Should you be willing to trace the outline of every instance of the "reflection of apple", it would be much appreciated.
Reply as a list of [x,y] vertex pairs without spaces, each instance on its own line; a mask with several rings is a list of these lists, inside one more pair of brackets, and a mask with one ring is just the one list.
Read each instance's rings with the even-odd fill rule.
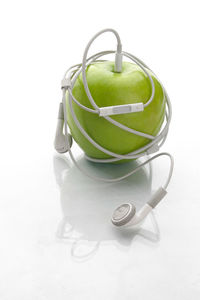
[[[114,73],[114,62],[97,62],[89,66],[86,71],[87,82],[92,96],[94,100],[99,107],[118,105],[141,102],[145,103],[151,97],[151,86],[148,78],[144,72],[135,64],[127,62],[123,62],[123,68],[121,73]],[[99,144],[109,150],[121,154],[125,154],[135,150],[149,142],[148,139],[129,133],[115,126],[103,118],[82,109],[73,101],[73,107],[79,121],[88,134]],[[153,100],[150,105],[145,108],[143,112],[124,114],[112,116],[113,119],[133,129],[154,135],[158,133],[164,119],[165,107],[165,98],[161,86],[154,76],[153,78],[155,86],[155,95]],[[75,140],[87,155],[94,158],[108,158],[109,156],[95,148],[81,133],[74,122],[69,109],[69,105],[67,100],[68,122],[72,135]],[[90,103],[85,92],[81,75],[80,74],[73,88],[73,94],[79,102],[88,107],[93,108]]]
[[[137,230],[132,230],[123,229],[119,230],[111,225],[110,217],[113,210],[122,203],[122,199],[126,202],[133,198],[137,211],[144,205],[151,192],[151,179],[146,168],[142,168],[135,174],[122,181],[113,184],[109,187],[103,183],[98,181],[91,181],[88,177],[83,175],[74,165],[70,166],[68,159],[57,155],[54,159],[54,169],[56,180],[60,190],[60,200],[63,218],[59,225],[57,233],[57,237],[61,239],[77,240],[87,242],[110,242],[114,240],[121,245],[126,246],[130,246],[132,240],[137,233]],[[91,172],[99,176],[106,174],[111,177],[115,176],[119,176],[130,171],[138,166],[139,162],[133,161],[128,164],[118,165],[101,164],[100,168],[98,164],[90,164],[84,158],[78,159],[78,164],[89,173]],[[155,241],[156,237],[153,232],[146,231],[144,227],[142,230],[148,239],[152,237]],[[75,188],[78,182],[78,188]]]

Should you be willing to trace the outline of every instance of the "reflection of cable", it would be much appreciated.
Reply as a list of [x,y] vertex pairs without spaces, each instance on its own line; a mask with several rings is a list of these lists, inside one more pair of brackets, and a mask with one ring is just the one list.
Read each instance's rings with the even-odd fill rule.
[[154,211],[152,211],[150,215],[152,223],[156,233],[157,239],[159,242],[160,238],[160,231],[157,220],[156,219]]
[[[101,241],[94,241],[84,240],[82,235],[81,234],[79,238],[72,237],[72,233],[74,229],[68,222],[66,216],[60,223],[57,232],[56,236],[61,240],[67,240],[71,241],[72,245],[71,250],[71,255],[75,261],[80,262],[84,262],[90,259],[95,255],[99,248],[103,240]],[[151,231],[143,228],[142,227],[135,230],[136,231],[130,231],[132,232],[131,236],[132,238],[137,235],[141,236],[146,239],[150,241],[155,242],[159,241],[160,237],[160,233],[156,218],[153,212],[150,213],[150,214],[152,225],[154,229],[154,232]],[[81,254],[80,248],[84,246],[85,244],[87,248],[91,248],[91,250],[87,252]],[[69,224],[69,228],[66,232],[66,222],[68,226]],[[93,244],[92,248],[89,244]],[[119,245],[119,243],[116,244]]]
[[[77,261],[81,262],[85,261],[89,259],[97,252],[100,245],[100,241],[95,242],[95,246],[88,252],[84,254],[79,254],[78,251],[79,247],[84,244],[80,242],[83,242],[81,234],[79,238],[77,238],[73,237],[73,231],[74,229],[72,225],[68,223],[67,218],[68,217],[64,217],[60,223],[57,230],[56,235],[56,236],[58,239],[67,241],[67,240],[72,242],[71,252],[71,256]],[[87,242],[89,243],[89,241],[84,241],[84,243]],[[67,224],[69,228],[67,230]]]
[[157,221],[155,217],[155,215],[153,211],[151,211],[151,213],[149,215],[151,218],[152,223],[154,231],[155,232],[152,232],[148,230],[141,228],[139,230],[138,234],[147,239],[153,242],[158,242],[160,239],[160,232]]
[[[76,239],[72,245],[71,251],[71,255],[76,261],[83,262],[89,260],[94,254],[95,256],[95,254],[98,250],[100,245],[100,241],[95,242],[95,244],[93,248],[87,253],[83,254],[79,254],[78,251],[79,248],[82,244],[83,246],[83,242],[81,245],[81,239],[77,240]],[[89,245],[89,241],[85,241],[88,242]]]
[[[59,222],[58,228],[56,233],[56,237],[60,239],[69,239],[69,233],[72,233],[73,229],[73,226],[67,222],[67,217],[64,217],[60,223]],[[69,228],[67,229],[66,230],[67,226],[66,226],[67,224]]]

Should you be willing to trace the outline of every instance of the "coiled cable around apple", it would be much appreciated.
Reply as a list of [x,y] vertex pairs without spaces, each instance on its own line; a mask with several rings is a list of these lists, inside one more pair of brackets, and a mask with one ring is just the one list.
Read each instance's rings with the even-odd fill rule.
[[[61,153],[68,151],[71,158],[77,168],[90,178],[106,182],[116,182],[124,179],[135,173],[146,164],[161,156],[167,156],[170,161],[170,169],[165,184],[161,187],[160,192],[156,193],[154,197],[148,202],[151,208],[154,208],[164,196],[172,175],[174,163],[173,157],[167,152],[163,152],[155,155],[145,161],[131,171],[119,177],[113,178],[106,178],[100,177],[90,174],[79,166],[71,150],[72,139],[68,131],[66,100],[66,91],[68,91],[68,97],[70,113],[76,125],[85,138],[96,148],[112,157],[107,159],[99,159],[90,157],[85,155],[86,159],[93,162],[104,163],[116,162],[123,159],[130,160],[139,158],[157,152],[164,143],[167,137],[172,113],[171,105],[169,97],[161,82],[159,81],[166,99],[165,122],[159,133],[155,136],[135,130],[124,125],[111,118],[109,115],[115,114],[115,106],[102,108],[97,105],[92,97],[87,83],[86,74],[86,68],[91,64],[102,61],[100,58],[109,54],[115,54],[115,72],[121,72],[122,64],[122,57],[124,56],[128,58],[138,65],[148,77],[151,85],[151,95],[149,99],[145,104],[141,103],[137,104],[123,105],[118,106],[117,113],[124,113],[142,111],[152,102],[155,94],[155,87],[152,77],[148,71],[150,68],[142,61],[130,53],[122,51],[122,47],[120,38],[118,34],[115,30],[108,28],[99,32],[90,40],[85,49],[81,65],[77,64],[69,68],[65,73],[61,85],[63,94],[61,107],[59,111],[59,118],[60,122],[56,132],[55,145],[56,150]],[[94,141],[88,134],[81,125],[77,117],[73,108],[73,101],[83,109],[91,113],[97,114],[109,122],[123,130],[150,140],[148,144],[136,150],[126,154],[121,154],[113,152],[103,147]],[[88,58],[87,57],[88,52],[91,45],[96,38],[106,32],[110,32],[114,34],[117,40],[117,51],[110,50],[97,53]],[[74,85],[78,77],[82,72],[83,83],[85,91],[93,109],[86,107],[77,100],[72,93]],[[63,134],[63,129],[61,125],[64,121],[65,134]],[[135,214],[132,209],[131,215],[133,220]],[[130,223],[130,220],[124,223],[124,218],[122,224]],[[120,226],[121,222],[117,225],[113,220],[113,224]],[[157,79],[155,74],[151,71]],[[149,213],[149,206],[147,210]]]

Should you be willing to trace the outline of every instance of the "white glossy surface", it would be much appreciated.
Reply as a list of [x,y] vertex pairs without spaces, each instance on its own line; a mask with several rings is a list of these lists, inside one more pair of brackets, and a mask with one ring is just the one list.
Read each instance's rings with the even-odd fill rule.
[[[83,21],[83,11],[87,14],[83,1],[79,3],[79,10],[76,3],[41,1],[17,1],[5,2],[1,10],[2,45],[1,66],[1,101],[0,120],[1,140],[0,175],[0,300],[44,300],[87,300],[119,300],[139,299],[144,300],[200,300],[200,207],[199,184],[200,176],[199,109],[199,56],[198,29],[200,24],[197,6],[198,2],[192,1],[190,5],[183,1],[140,1],[131,8],[125,7],[123,15],[114,1],[107,2],[103,1],[98,13],[91,13],[91,18]],[[81,60],[84,47],[89,38],[97,31],[109,25],[119,30],[125,50],[132,52],[146,61],[162,79],[171,97],[173,108],[173,120],[168,140],[163,149],[174,154],[175,160],[175,170],[167,195],[153,214],[149,216],[139,231],[115,229],[110,222],[113,209],[124,202],[133,201],[138,209],[147,200],[152,191],[163,182],[168,168],[167,159],[162,158],[153,164],[153,177],[149,176],[148,167],[119,184],[105,184],[91,181],[78,172],[67,158],[54,154],[53,143],[58,105],[61,96],[59,84],[66,67]],[[75,148],[75,152],[80,159],[80,163],[93,172],[110,175],[122,172],[130,165],[97,167],[81,158],[79,150]],[[109,36],[94,46],[94,51],[115,47]],[[148,19],[156,31],[155,35],[146,34],[149,27]],[[75,18],[80,18],[79,25],[71,26]],[[184,62],[185,56],[191,55],[190,61]],[[136,11],[143,11],[143,18],[139,15]],[[130,17],[135,29],[130,28]],[[84,1],[87,7],[90,1]]]

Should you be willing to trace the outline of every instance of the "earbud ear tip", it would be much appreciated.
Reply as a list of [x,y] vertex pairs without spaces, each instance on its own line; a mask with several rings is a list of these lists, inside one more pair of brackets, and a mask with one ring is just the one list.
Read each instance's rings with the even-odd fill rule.
[[72,145],[73,141],[71,134],[68,134],[67,139],[65,135],[61,134],[57,136],[56,137],[54,143],[55,150],[59,153],[64,153],[68,152]]
[[133,217],[134,217],[136,213],[136,209],[134,205],[130,203],[127,203],[123,204],[117,208],[116,208],[114,212],[111,220],[114,225],[119,227],[125,225],[130,222]]

